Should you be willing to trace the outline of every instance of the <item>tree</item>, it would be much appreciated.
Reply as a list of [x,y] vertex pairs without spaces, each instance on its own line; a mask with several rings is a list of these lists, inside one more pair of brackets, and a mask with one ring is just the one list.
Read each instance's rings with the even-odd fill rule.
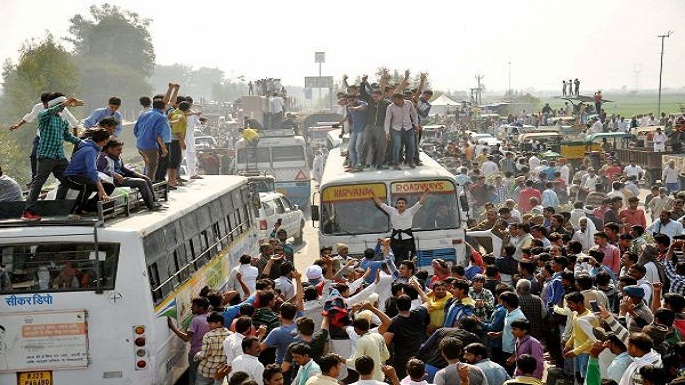
[[123,102],[121,109],[124,119],[134,119],[139,108],[137,101],[140,96],[151,94],[151,89],[147,80],[154,70],[155,53],[150,34],[148,30],[150,19],[142,18],[137,14],[106,3],[100,7],[94,5],[90,7],[90,17],[86,18],[79,14],[70,19],[71,25],[69,29],[70,36],[65,39],[74,45],[75,62],[79,71],[80,82],[83,86],[84,92],[82,96],[88,105],[96,108],[105,105],[109,96],[119,96]]
[[[3,69],[3,94],[0,102],[3,106],[3,113],[7,121],[16,122],[37,103],[42,92],[53,91],[58,91],[68,95],[77,95],[80,88],[77,70],[69,53],[59,44],[50,33],[42,40],[33,40],[25,42],[19,51],[19,58],[16,64],[9,60],[5,62]],[[28,157],[30,150],[30,144],[35,134],[36,122],[12,133],[3,131],[0,137],[0,157],[3,163],[3,169],[22,183],[27,183],[30,176]]]
[[71,25],[69,29],[70,36],[65,39],[74,45],[74,53],[91,59],[115,64],[133,69],[140,72],[145,76],[149,76],[154,72],[155,54],[151,36],[148,30],[151,20],[147,18],[142,18],[136,13],[122,9],[117,6],[106,3],[99,8],[95,5],[90,7],[90,19],[78,14],[70,19]]

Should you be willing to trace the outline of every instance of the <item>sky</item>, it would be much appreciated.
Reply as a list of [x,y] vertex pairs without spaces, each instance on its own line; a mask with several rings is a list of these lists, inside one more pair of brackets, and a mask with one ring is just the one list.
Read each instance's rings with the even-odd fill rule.
[[[314,62],[314,51],[327,52],[321,73],[339,78],[344,72],[352,78],[367,73],[372,75],[379,66],[428,72],[434,89],[461,91],[476,87],[475,74],[482,74],[485,87],[491,91],[508,89],[511,72],[511,88],[560,91],[562,79],[581,79],[581,93],[590,93],[596,89],[636,89],[657,89],[659,77],[660,34],[675,31],[666,41],[663,80],[663,88],[678,89],[685,87],[685,21],[685,0],[598,0],[443,1],[368,1],[350,0],[342,2],[307,0],[218,1],[196,0],[189,2],[120,0],[109,2],[152,19],[150,30],[159,64],[182,64],[220,68],[230,77],[245,76],[248,80],[269,77],[282,78],[284,84],[304,86],[304,76],[317,76],[319,67]],[[47,30],[59,37],[66,37],[70,18],[77,13],[87,15],[89,6],[103,1],[68,0],[54,1],[1,0],[4,22],[0,24],[0,59],[16,59],[21,44],[28,39],[44,37]]]

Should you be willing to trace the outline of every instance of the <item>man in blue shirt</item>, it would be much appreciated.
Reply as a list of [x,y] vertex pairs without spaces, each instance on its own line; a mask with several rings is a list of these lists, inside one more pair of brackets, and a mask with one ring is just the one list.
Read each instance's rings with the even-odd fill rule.
[[366,123],[366,114],[368,106],[366,102],[358,100],[356,95],[347,95],[347,114],[350,120],[350,142],[348,147],[348,151],[350,163],[350,167],[359,171],[363,171],[364,162],[362,150],[363,148],[363,143],[364,131]]
[[122,116],[119,110],[121,103],[121,98],[113,96],[108,100],[108,107],[99,108],[91,112],[89,116],[84,120],[83,124],[86,129],[96,126],[101,120],[107,117],[113,117],[117,122],[117,126],[114,135],[119,138],[123,129],[122,124]]
[[153,109],[140,115],[134,127],[134,133],[138,150],[144,161],[146,168],[146,175],[149,179],[154,180],[158,165],[160,156],[167,157],[168,153],[164,140],[165,133],[171,134],[169,123],[166,114],[162,111],[167,105],[161,100],[155,100],[153,103]]
[[[93,211],[95,205],[99,199],[106,201],[110,200],[108,194],[114,191],[114,186],[110,184],[103,185],[100,180],[96,164],[96,160],[101,148],[110,139],[110,133],[104,128],[93,131],[91,138],[84,141],[79,145],[79,149],[72,158],[71,162],[64,173],[67,186],[71,189],[78,190],[78,196],[69,216],[69,219],[79,219],[84,209],[88,208],[89,211]],[[95,190],[98,194],[92,199],[88,199]]]

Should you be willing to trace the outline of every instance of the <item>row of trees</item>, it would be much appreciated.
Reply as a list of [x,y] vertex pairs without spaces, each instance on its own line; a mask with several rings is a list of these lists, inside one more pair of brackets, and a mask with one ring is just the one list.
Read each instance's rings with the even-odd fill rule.
[[211,96],[227,100],[245,93],[240,84],[226,81],[222,70],[210,68],[193,69],[184,65],[162,66],[155,64],[155,53],[149,29],[151,20],[115,5],[105,4],[101,6],[91,6],[87,15],[77,14],[71,18],[68,34],[64,39],[68,48],[52,35],[48,33],[43,39],[26,41],[19,50],[19,56],[16,62],[8,60],[3,65],[1,102],[3,106],[3,118],[0,124],[0,160],[5,171],[26,183],[30,175],[29,170],[27,147],[36,131],[29,127],[9,134],[6,126],[19,120],[38,100],[41,93],[47,91],[60,91],[70,95],[75,95],[85,100],[87,107],[74,109],[73,113],[82,119],[90,110],[104,105],[110,96],[117,95],[124,101],[121,110],[125,118],[134,118],[140,108],[137,102],[140,96],[165,91],[169,80],[184,84],[184,93],[196,96],[209,96],[207,90],[212,90]]

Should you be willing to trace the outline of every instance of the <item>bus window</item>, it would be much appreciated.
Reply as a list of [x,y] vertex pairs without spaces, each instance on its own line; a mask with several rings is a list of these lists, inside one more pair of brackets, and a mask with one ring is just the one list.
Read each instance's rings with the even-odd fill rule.
[[271,148],[272,154],[272,159],[273,163],[279,162],[300,161],[305,161],[305,156],[303,147],[299,146],[280,146]]
[[370,197],[372,192],[379,196],[387,194],[385,184],[379,183],[377,184],[342,186],[335,186],[327,187],[322,193],[322,206],[321,230],[324,234],[335,235],[344,235],[368,233],[383,233],[390,230],[388,216],[381,210],[376,207]]
[[269,163],[269,148],[261,148],[257,147],[257,155],[256,160],[254,154],[254,149],[250,148],[244,148],[238,149],[237,154],[237,164],[244,164],[250,162],[265,163]]
[[[98,261],[89,259],[93,251],[93,243],[60,242],[62,243],[38,243],[3,245],[0,249],[0,253],[4,267],[0,272],[0,294],[17,293],[34,293],[56,291],[95,290],[97,286],[97,277]],[[100,281],[102,289],[109,290],[114,289],[115,278],[119,249],[119,244],[99,243],[99,251],[105,253],[105,260],[102,264]]]
[[292,210],[293,208],[293,206],[286,196],[284,196],[280,198],[280,199],[283,205],[286,210]]
[[[424,183],[431,186],[432,191],[429,195],[426,205],[419,210],[414,217],[412,229],[417,230],[435,230],[455,228],[459,228],[459,208],[456,194],[452,182],[446,181],[428,181],[426,182],[412,182],[415,183]],[[399,182],[391,184],[391,197],[393,204],[399,197],[404,197],[407,201],[408,208],[413,206],[418,200],[422,191],[423,187],[411,192],[406,192],[407,182]]]

